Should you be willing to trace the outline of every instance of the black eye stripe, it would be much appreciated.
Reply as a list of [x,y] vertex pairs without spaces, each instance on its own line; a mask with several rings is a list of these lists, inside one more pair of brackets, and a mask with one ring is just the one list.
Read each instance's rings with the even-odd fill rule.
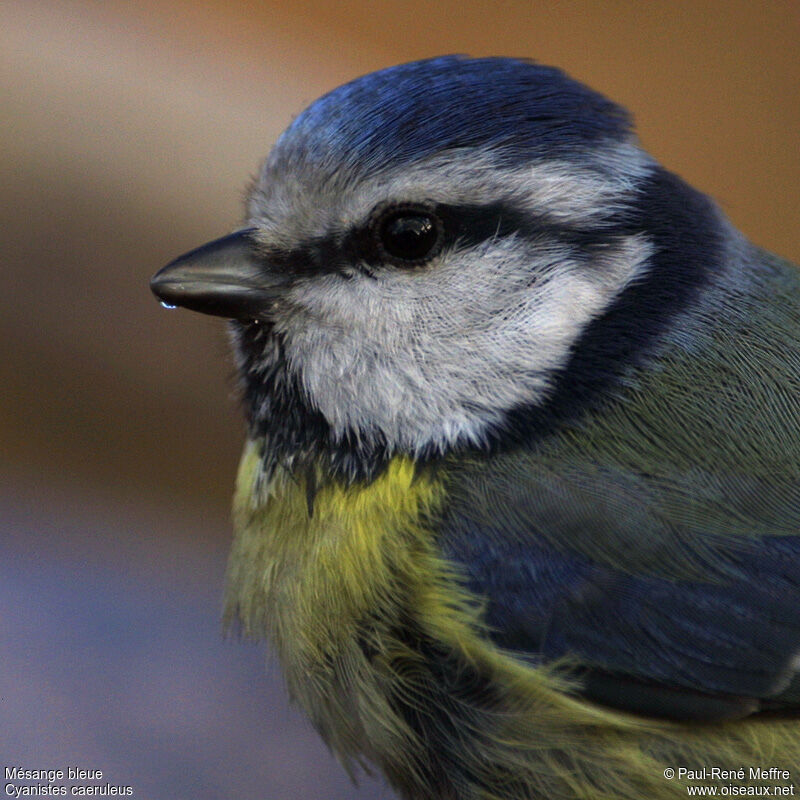
[[[262,253],[266,269],[278,269],[296,274],[298,278],[327,273],[344,273],[359,267],[372,278],[386,264],[402,267],[425,264],[441,251],[450,248],[472,248],[489,241],[515,236],[531,242],[556,242],[570,248],[578,257],[589,256],[618,241],[621,236],[638,232],[641,228],[622,211],[591,227],[565,224],[544,214],[537,214],[502,202],[477,206],[424,203],[384,203],[377,207],[364,225],[345,233],[312,239],[295,249]],[[430,217],[431,225],[438,227],[436,243],[429,250],[406,259],[388,251],[378,236],[380,225],[393,219]],[[415,223],[407,223],[413,228]]]
[[443,205],[436,208],[442,218],[450,240],[458,240],[461,245],[469,247],[476,246],[488,241],[514,236],[532,241],[554,241],[568,245],[578,250],[594,250],[614,240],[621,235],[634,232],[626,222],[625,217],[620,213],[601,224],[596,224],[590,227],[565,224],[545,214],[538,214],[503,203],[497,203],[480,206],[467,206]]

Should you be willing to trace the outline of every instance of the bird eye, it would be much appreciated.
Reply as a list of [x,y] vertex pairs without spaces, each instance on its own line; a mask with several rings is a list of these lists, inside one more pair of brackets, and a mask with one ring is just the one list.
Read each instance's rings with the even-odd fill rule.
[[408,265],[415,265],[425,263],[438,253],[441,246],[443,235],[443,227],[440,219],[427,208],[412,206],[408,207],[390,209],[380,215],[375,226],[380,250],[393,261]]

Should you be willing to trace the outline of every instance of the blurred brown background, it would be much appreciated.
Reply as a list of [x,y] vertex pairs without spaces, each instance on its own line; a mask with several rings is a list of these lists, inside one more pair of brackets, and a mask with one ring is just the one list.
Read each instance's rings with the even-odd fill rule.
[[314,2],[47,2],[7,0],[0,10],[0,260],[0,387],[0,766],[102,769],[109,782],[133,786],[136,798],[391,798],[380,781],[366,779],[357,790],[287,701],[276,668],[264,671],[262,647],[221,640],[218,619],[228,531],[228,503],[242,435],[222,323],[160,308],[147,290],[149,275],[173,256],[233,228],[239,216],[243,187],[290,117],[323,92],[356,75],[397,62],[448,52],[521,55],[559,66],[633,110],[644,145],[663,163],[718,199],[737,225],[760,245],[800,261],[800,149],[797,142],[800,117],[800,3],[794,2],[476,2]]

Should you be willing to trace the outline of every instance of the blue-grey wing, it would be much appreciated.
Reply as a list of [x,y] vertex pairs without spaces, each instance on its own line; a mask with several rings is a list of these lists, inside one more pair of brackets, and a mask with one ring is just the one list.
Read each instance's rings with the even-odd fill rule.
[[[552,471],[537,468],[537,462],[514,454],[450,472],[451,502],[440,524],[440,544],[445,555],[460,567],[471,590],[486,600],[486,621],[497,644],[537,663],[566,658],[576,665],[585,695],[596,701],[635,712],[684,719],[715,719],[745,715],[764,708],[800,708],[800,682],[794,681],[800,662],[800,536],[790,532],[800,530],[800,481],[780,486],[751,477],[715,478],[716,501],[737,493],[738,499],[716,509],[710,496],[701,502],[676,476],[667,481],[664,471],[653,488],[654,475],[634,476],[598,469]],[[752,537],[742,533],[749,523]]]

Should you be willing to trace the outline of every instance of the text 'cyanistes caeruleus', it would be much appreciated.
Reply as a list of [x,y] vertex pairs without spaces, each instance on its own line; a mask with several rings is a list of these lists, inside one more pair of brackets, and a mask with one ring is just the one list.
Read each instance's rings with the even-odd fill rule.
[[386,69],[338,88],[300,114],[276,143],[251,190],[244,228],[173,261],[152,279],[153,292],[166,303],[230,318],[249,430],[235,497],[235,537],[228,572],[226,619],[275,647],[293,696],[345,763],[375,762],[404,798],[655,798],[684,796],[703,767],[746,771],[741,786],[774,785],[749,768],[800,772],[800,590],[800,284],[795,268],[748,243],[711,202],[640,150],[625,110],[555,70],[519,59],[444,57]]

